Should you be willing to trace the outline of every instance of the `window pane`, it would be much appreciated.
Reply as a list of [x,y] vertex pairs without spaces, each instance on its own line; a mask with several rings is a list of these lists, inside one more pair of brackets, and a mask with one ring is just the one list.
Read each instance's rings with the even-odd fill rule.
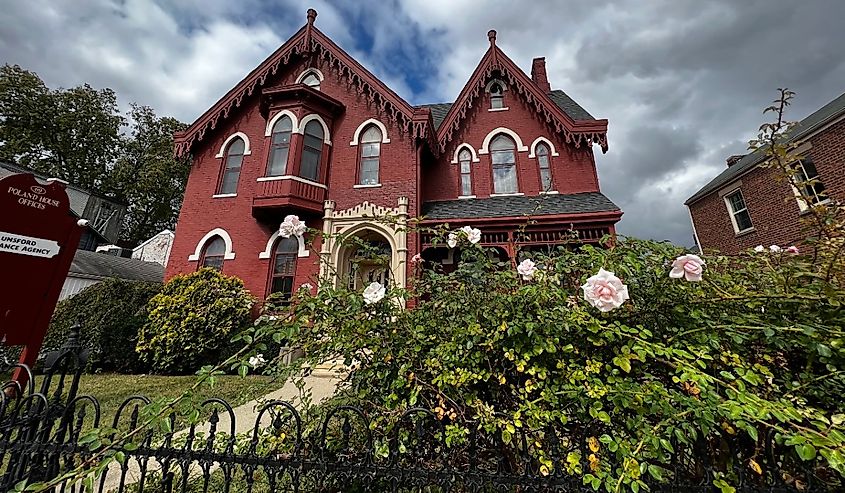
[[304,178],[314,181],[317,181],[318,170],[321,152],[315,149],[307,147],[304,147],[302,155],[300,174]]
[[220,194],[231,194],[236,193],[237,189],[237,184],[239,176],[239,168],[237,169],[227,169],[224,173],[223,178],[221,183]]
[[230,169],[238,169],[242,166],[243,155],[240,154],[236,155],[228,155],[226,161],[226,167]]
[[289,136],[289,132],[293,131],[292,130],[292,122],[288,116],[284,116],[276,122],[274,126],[272,131],[274,134],[288,132],[288,138]]
[[729,200],[731,204],[732,210],[735,212],[742,210],[746,208],[744,202],[741,192],[737,192],[729,196]]
[[490,151],[501,150],[511,150],[515,149],[515,145],[513,140],[509,137],[501,134],[493,139],[489,147]]
[[366,170],[362,170],[360,178],[360,184],[365,185],[373,185],[378,184],[378,175],[377,171]]
[[361,146],[362,157],[378,157],[380,152],[380,143],[368,143]]
[[815,166],[813,161],[809,159],[801,161],[800,165],[804,172],[805,179],[812,179],[818,177],[818,173]]
[[309,73],[307,76],[302,79],[302,83],[311,87],[315,89],[319,89],[320,85],[320,81],[318,77],[313,73]]
[[494,109],[504,108],[503,97],[501,96],[491,96],[491,108]]
[[227,155],[231,156],[232,155],[241,155],[244,153],[245,147],[244,141],[240,138],[235,138],[230,145],[227,151]]
[[299,250],[299,241],[293,237],[287,238],[282,238],[278,241],[276,249],[276,253],[279,254],[289,253],[290,254],[297,254]]
[[538,157],[543,156],[548,156],[548,148],[543,144],[541,144],[537,146],[536,150],[536,154]]
[[735,218],[739,231],[743,231],[752,227],[751,219],[749,214],[747,210],[743,210],[735,215]]
[[274,276],[280,276],[284,275],[291,276],[295,275],[296,265],[296,256],[289,254],[278,254],[275,256],[274,269]]
[[542,169],[548,169],[549,167],[549,160],[547,155],[539,155],[538,153],[538,159],[539,167]]
[[293,277],[286,276],[284,277],[274,277],[272,283],[271,289],[271,293],[282,293],[284,299],[288,299],[292,293],[293,281]]
[[306,126],[304,132],[306,136],[306,142],[308,141],[307,137],[310,136],[316,137],[322,142],[324,135],[323,126],[316,120],[311,120]]
[[207,245],[205,251],[205,255],[209,256],[219,255],[223,255],[225,252],[225,243],[223,239],[219,236],[215,236]]
[[468,150],[464,149],[459,153],[459,155],[458,160],[464,162],[462,161],[470,162],[471,158],[471,154]]
[[499,165],[507,165],[515,163],[515,157],[513,151],[495,151],[491,153],[492,163],[493,161],[494,166]]
[[268,169],[268,176],[280,176],[285,174],[289,151],[289,145],[281,146],[276,146],[274,145],[271,150],[271,158],[270,165]]
[[470,173],[471,171],[470,165],[469,161],[461,161],[460,165],[461,173]]
[[471,179],[471,175],[467,173],[461,175],[461,183],[462,189],[461,194],[465,196],[472,195]]
[[504,167],[494,167],[493,171],[494,177],[494,193],[513,193],[517,192],[517,183],[515,167],[513,166],[506,166]]
[[382,138],[382,134],[380,129],[376,125],[371,125],[366,129],[361,138],[361,142],[381,142]]
[[223,262],[223,255],[217,256],[210,256],[206,255],[203,260],[203,267],[208,267],[220,271],[222,270]]
[[541,177],[542,187],[544,191],[548,191],[552,189],[550,172],[548,168],[541,168],[540,173]]

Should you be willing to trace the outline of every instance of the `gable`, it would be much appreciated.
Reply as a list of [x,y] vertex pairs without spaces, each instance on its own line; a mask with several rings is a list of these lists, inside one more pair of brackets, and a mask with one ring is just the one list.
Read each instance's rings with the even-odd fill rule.
[[[480,98],[488,81],[493,78],[499,78],[510,87],[513,93],[523,100],[552,131],[562,136],[564,141],[577,147],[584,145],[599,144],[604,153],[608,150],[607,137],[607,119],[596,120],[562,91],[554,91],[547,93],[539,88],[520,68],[495,45],[496,32],[492,30],[488,33],[490,46],[455,102],[451,105],[437,128],[438,141],[440,152],[444,152],[448,144],[453,138],[472,108]],[[433,105],[437,111],[442,111],[444,105]]]
[[303,27],[185,130],[174,135],[176,156],[181,156],[186,154],[224,121],[243,105],[245,100],[260,95],[261,91],[273,82],[274,76],[283,68],[298,60],[314,56],[328,66],[355,91],[373,105],[390,121],[413,137],[428,140],[431,148],[436,151],[430,113],[428,109],[413,107],[339,47],[325,35],[312,25],[317,11],[308,9],[308,23]]

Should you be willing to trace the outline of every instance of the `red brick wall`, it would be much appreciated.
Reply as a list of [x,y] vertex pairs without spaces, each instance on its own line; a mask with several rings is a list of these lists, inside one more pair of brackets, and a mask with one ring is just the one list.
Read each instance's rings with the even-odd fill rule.
[[483,94],[474,109],[470,110],[459,131],[447,147],[446,151],[436,162],[428,164],[424,167],[423,200],[452,200],[460,196],[460,164],[451,164],[456,148],[465,142],[472,146],[479,158],[479,163],[472,163],[473,194],[480,198],[489,196],[493,191],[491,158],[489,154],[477,154],[489,132],[503,126],[517,133],[528,150],[516,153],[516,159],[519,190],[527,195],[537,195],[542,189],[537,158],[528,158],[531,145],[537,137],[544,137],[552,142],[559,156],[550,156],[550,164],[554,189],[562,193],[574,193],[600,190],[591,147],[576,148],[567,144],[549,130],[539,119],[536,112],[526,106],[512,88],[504,93],[507,111],[489,111],[490,105],[487,95]]
[[[735,234],[724,199],[716,191],[692,204],[690,209],[701,246],[706,250],[718,250],[724,253],[732,254],[761,244],[767,247],[773,244],[784,246],[800,243],[807,235],[802,230],[800,209],[791,188],[783,181],[776,180],[781,171],[775,169],[758,167],[740,178],[742,191],[754,228],[752,232],[739,235]],[[812,157],[828,195],[839,200],[845,200],[845,119],[810,139],[811,148],[807,154]],[[727,185],[719,190],[724,190],[731,187]]]

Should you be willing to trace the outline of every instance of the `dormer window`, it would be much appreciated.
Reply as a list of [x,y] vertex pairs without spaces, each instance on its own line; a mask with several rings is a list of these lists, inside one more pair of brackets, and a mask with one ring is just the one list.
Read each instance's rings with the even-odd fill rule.
[[320,85],[322,80],[322,76],[314,69],[312,69],[302,73],[297,80],[297,82],[304,84],[316,90],[320,90]]
[[490,109],[504,109],[504,98],[502,85],[498,82],[495,82],[489,87],[490,101],[491,104]]

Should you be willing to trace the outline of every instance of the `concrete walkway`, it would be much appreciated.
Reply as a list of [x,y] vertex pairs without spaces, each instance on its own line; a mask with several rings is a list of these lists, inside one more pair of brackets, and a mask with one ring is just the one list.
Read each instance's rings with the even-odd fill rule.
[[[291,381],[279,389],[233,409],[235,420],[235,433],[240,434],[252,431],[260,408],[266,402],[274,400],[281,400],[293,404],[297,409],[301,408],[300,391]],[[305,386],[303,390],[310,390],[312,404],[320,403],[332,395],[339,381],[337,374],[328,370],[315,370],[313,374],[305,379]],[[117,491],[122,481],[124,488],[140,480],[140,469],[136,461],[127,459],[128,466],[125,479],[121,481],[121,465],[113,462],[105,473],[105,480],[102,487],[96,491],[106,492]],[[220,419],[217,426],[218,433],[228,433],[230,426],[230,418],[228,413],[224,412],[219,414]],[[209,426],[207,422],[196,425],[196,433],[207,437]],[[151,473],[159,469],[159,464],[153,459],[148,463],[146,477],[150,478]],[[174,433],[174,442],[186,435],[189,430],[185,429]],[[265,425],[269,425],[269,418],[266,414],[262,420]],[[193,465],[192,470],[196,473],[200,472],[199,466]],[[218,466],[211,467],[212,473]],[[94,483],[99,485],[99,479]]]

